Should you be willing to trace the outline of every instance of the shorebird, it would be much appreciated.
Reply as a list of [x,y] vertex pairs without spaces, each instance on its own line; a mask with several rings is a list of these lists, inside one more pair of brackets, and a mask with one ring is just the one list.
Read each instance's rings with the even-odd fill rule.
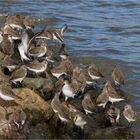
[[33,48],[29,49],[28,54],[30,56],[37,58],[42,57],[46,54],[47,50],[47,45],[44,41],[44,43],[42,43],[39,45]]
[[58,110],[58,115],[59,119],[63,122],[67,122],[66,123],[70,121],[71,119],[69,108],[67,106],[65,102],[62,102],[59,107]]
[[46,27],[42,33],[38,36],[35,38],[43,38],[49,40],[55,40],[61,43],[63,42],[62,35],[63,37],[63,34],[67,29],[68,28],[67,25],[63,25],[65,26],[61,28],[48,28],[48,26]]
[[23,23],[27,29],[31,29],[34,28],[34,21],[32,17],[28,15],[24,18]]
[[27,117],[26,114],[21,107],[17,107],[13,113],[11,114],[9,118],[10,124],[12,123],[13,124],[19,129],[17,130],[22,130],[23,128]]
[[96,81],[91,78],[88,73],[88,69],[84,68],[86,69],[83,69],[83,72],[85,76],[86,80],[86,82],[87,86],[92,87],[96,86],[97,85]]
[[31,59],[29,58],[28,58],[27,54],[29,47],[29,43],[28,45],[29,39],[29,37],[27,33],[25,32],[23,32],[21,40],[21,42],[18,47],[18,48],[22,62],[24,60],[28,61]]
[[56,60],[55,52],[52,50],[54,49],[48,48],[46,54],[45,60],[46,60],[50,63],[54,63],[57,59]]
[[62,44],[60,50],[59,51],[59,55],[62,60],[68,59],[69,54],[68,53],[66,49],[66,48],[65,44]]
[[59,77],[59,78],[54,84],[52,93],[57,93],[61,92],[62,88],[64,85],[65,74],[64,74]]
[[10,72],[11,71],[13,70],[17,67],[18,63],[18,62],[12,59],[9,55],[5,55],[3,60],[2,61],[2,66],[8,68]]
[[111,105],[107,111],[107,114],[109,118],[111,123],[119,123],[120,113],[120,109],[116,108],[114,105]]
[[106,89],[109,95],[109,101],[113,104],[115,102],[119,102],[125,100],[122,96],[118,94],[118,93],[112,86],[110,81],[107,81],[106,84]]
[[73,72],[71,78],[71,84],[74,90],[74,93],[80,93],[81,92],[83,94],[85,90],[86,84],[86,78],[83,72],[83,70],[78,67],[75,67],[73,70]]
[[86,120],[83,118],[82,114],[78,113],[77,112],[74,118],[74,124],[79,127],[83,130],[85,125],[87,124]]
[[11,35],[9,35],[5,34],[4,36],[3,34],[3,39],[1,43],[0,44],[0,48],[3,53],[7,55],[13,55],[14,54],[14,50],[15,46],[14,48],[14,43],[12,39]]
[[129,122],[128,127],[131,127],[133,122],[137,120],[137,115],[134,111],[131,105],[127,105],[124,107],[123,114],[124,116],[127,120]]
[[64,81],[64,86],[62,88],[62,92],[65,97],[65,101],[67,101],[68,98],[74,98],[75,95],[73,87],[71,86],[69,81],[67,80]]
[[54,97],[53,98],[51,102],[51,106],[54,112],[57,113],[59,109],[61,103],[59,98],[60,94],[60,92],[56,92]]
[[86,94],[85,93],[84,98],[82,101],[82,106],[86,114],[91,113],[89,114],[95,113],[95,105],[91,98],[92,97],[88,94]]
[[24,28],[23,21],[21,17],[19,16],[21,15],[8,15],[6,19],[6,24],[10,25],[13,29],[14,28],[21,30]]
[[98,106],[102,106],[104,109],[109,100],[109,94],[107,88],[108,83],[106,81],[106,83],[103,89],[101,94],[97,97],[96,102]]
[[28,70],[37,74],[39,73],[43,73],[47,68],[48,62],[45,60],[41,62],[40,62],[36,60],[27,64],[25,64]]
[[13,40],[20,40],[21,38],[21,34],[17,31],[13,29],[10,25],[6,25],[2,28],[3,34],[5,34],[10,35]]
[[88,73],[91,78],[96,81],[97,80],[98,80],[103,77],[104,77],[100,71],[99,72],[99,68],[97,68],[95,64],[93,64],[89,66],[88,69]]
[[13,72],[10,78],[11,81],[15,84],[19,83],[17,82],[21,83],[26,76],[27,74],[27,69],[25,65],[23,65],[14,71]]
[[62,74],[66,74],[66,62],[64,61],[62,61],[59,65],[51,69],[51,73],[54,77],[59,78]]
[[7,109],[5,107],[13,106],[17,106],[19,104],[15,101],[17,100],[21,100],[21,98],[19,96],[15,95],[11,88],[12,87],[10,87],[3,82],[0,84],[0,104],[5,110],[7,113]]
[[124,85],[124,76],[122,72],[119,68],[115,67],[112,73],[112,77],[115,83],[115,85],[119,87],[119,89],[121,85]]

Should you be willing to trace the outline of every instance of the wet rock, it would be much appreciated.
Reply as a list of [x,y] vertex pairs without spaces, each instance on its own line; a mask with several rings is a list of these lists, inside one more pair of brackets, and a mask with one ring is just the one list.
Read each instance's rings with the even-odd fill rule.
[[[0,107],[0,139],[5,139],[3,138],[9,139],[7,138],[20,139],[25,139],[34,136],[33,132],[35,131],[39,123],[42,124],[44,124],[43,123],[47,125],[46,121],[47,123],[51,119],[54,114],[54,113],[49,104],[45,101],[38,95],[33,91],[27,88],[19,88],[13,90],[15,94],[22,98],[22,100],[16,100],[16,101],[23,109],[27,116],[26,124],[25,128],[23,132],[19,132],[17,128],[17,127],[10,125],[9,118],[9,116],[13,113],[17,106],[12,106],[8,107],[5,109],[2,107]],[[38,135],[40,135],[39,133]]]
[[117,127],[119,128],[115,127],[117,128],[111,127],[110,128],[98,129],[95,131],[94,132],[89,138],[92,139],[132,139],[134,138],[134,134],[133,131],[127,128],[121,128]]
[[50,77],[46,78],[40,78],[42,77],[36,78],[30,78],[26,77],[23,81],[23,85],[26,87],[33,89],[34,91],[38,91],[39,95],[41,96],[46,100],[50,99],[51,97],[51,92],[53,88],[53,82]]
[[[33,118],[34,118],[36,113],[38,115],[39,111],[41,115],[42,112],[46,121],[51,118],[52,114],[53,116],[53,111],[50,105],[45,101],[36,93],[28,88],[17,88],[19,89],[15,89],[13,90],[15,94],[22,98],[22,101],[17,101],[17,103],[19,103],[22,107],[24,109],[29,110],[30,114],[30,117]],[[27,110],[26,112],[28,113]]]

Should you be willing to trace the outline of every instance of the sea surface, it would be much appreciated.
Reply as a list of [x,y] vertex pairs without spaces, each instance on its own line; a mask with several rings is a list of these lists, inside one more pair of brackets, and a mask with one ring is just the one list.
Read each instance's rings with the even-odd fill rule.
[[[121,68],[125,75],[125,84],[123,90],[128,96],[128,103],[132,104],[137,113],[140,113],[140,0],[0,0],[0,22],[3,22],[4,17],[8,14],[15,13],[19,13],[32,15],[36,20],[36,26],[35,30],[40,31],[47,25],[49,26],[60,27],[67,23],[69,29],[67,33],[64,34],[65,43],[72,58],[76,60],[81,63],[96,63],[102,70],[105,75],[109,77],[111,73],[113,68],[117,65]],[[140,124],[138,120],[138,123],[134,123],[133,129],[135,132],[135,137],[140,139]]]

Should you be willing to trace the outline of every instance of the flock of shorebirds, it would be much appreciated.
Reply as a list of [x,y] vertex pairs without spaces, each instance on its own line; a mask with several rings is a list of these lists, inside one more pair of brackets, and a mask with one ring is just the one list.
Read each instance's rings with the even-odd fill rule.
[[[12,89],[12,85],[17,86],[22,85],[22,80],[30,74],[34,77],[43,76],[42,74],[48,69],[50,70],[50,74],[57,79],[54,85],[53,91],[54,96],[51,102],[51,106],[53,110],[58,116],[61,121],[67,123],[71,120],[79,128],[83,129],[86,124],[88,124],[84,116],[98,113],[98,108],[104,109],[111,123],[115,124],[119,123],[121,112],[123,115],[129,123],[129,126],[135,121],[137,116],[133,109],[131,105],[125,105],[123,110],[116,107],[115,105],[122,101],[122,103],[125,99],[119,95],[117,91],[124,85],[124,77],[122,71],[116,66],[112,72],[113,83],[107,80],[99,96],[94,101],[86,88],[87,86],[95,89],[98,85],[98,81],[102,78],[105,78],[98,67],[94,63],[84,67],[74,66],[70,58],[63,39],[63,34],[68,28],[66,24],[61,28],[49,28],[47,25],[41,32],[35,33],[33,31],[34,25],[34,21],[31,16],[27,16],[23,17],[19,15],[7,15],[5,23],[1,28],[0,35],[0,54],[2,58],[1,68],[8,70],[9,81],[2,79],[0,86],[0,105],[4,108],[9,105],[18,105],[14,100],[20,98],[13,93]],[[20,129],[24,124],[26,119],[26,115],[20,106],[15,111],[10,120]],[[79,97],[82,97],[81,106],[83,108],[83,112],[79,110],[73,105],[68,103],[68,100],[73,100]],[[49,41],[53,41],[56,43],[54,48],[60,48],[57,52],[50,47],[48,43]]]

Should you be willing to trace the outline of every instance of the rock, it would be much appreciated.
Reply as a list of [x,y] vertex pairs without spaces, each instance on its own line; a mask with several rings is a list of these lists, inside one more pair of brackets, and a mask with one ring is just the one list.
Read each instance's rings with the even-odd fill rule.
[[34,118],[36,116],[32,116],[31,114],[37,114],[37,116],[40,111],[40,115],[42,112],[46,121],[50,119],[52,117],[53,113],[53,111],[50,105],[45,101],[36,93],[28,88],[18,88],[13,90],[15,94],[22,98],[22,101],[17,101],[17,103],[19,103],[22,107],[24,109],[28,110],[30,112],[30,117]]
[[34,90],[38,91],[40,96],[42,96],[45,100],[46,98],[46,100],[51,98],[51,92],[53,88],[53,82],[50,77],[46,78],[40,78],[42,77],[38,78],[30,78],[26,77],[23,81],[23,85],[25,85],[25,86]]
[[32,128],[34,132],[36,129],[36,125],[37,127],[39,123],[45,123],[47,126],[47,123],[46,122],[50,120],[54,114],[54,113],[50,105],[45,101],[38,95],[33,91],[27,88],[18,88],[13,90],[15,94],[22,98],[22,100],[16,100],[16,101],[23,109],[27,116],[26,124],[26,128],[24,129],[24,133],[22,132],[20,133],[17,128],[17,127],[9,125],[9,117],[14,111],[16,107],[17,106],[11,106],[6,108],[6,110],[2,107],[0,107],[0,139],[8,138],[19,139],[23,139],[32,137],[35,134],[32,134]]

